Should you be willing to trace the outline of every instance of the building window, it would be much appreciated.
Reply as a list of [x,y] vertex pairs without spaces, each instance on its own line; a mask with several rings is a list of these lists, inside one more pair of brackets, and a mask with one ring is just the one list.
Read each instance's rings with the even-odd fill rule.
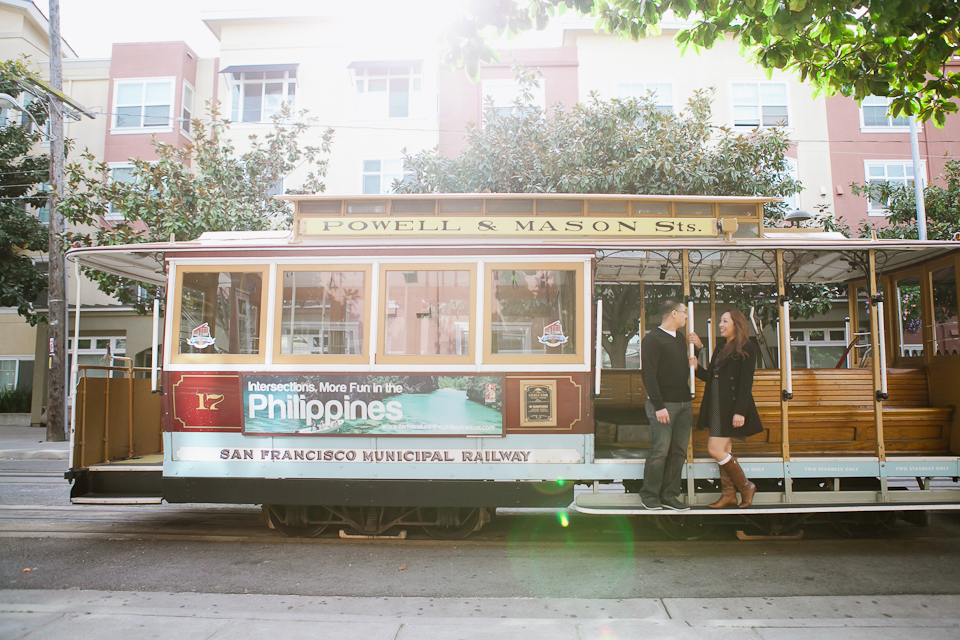
[[170,127],[174,116],[173,109],[174,81],[172,78],[116,81],[114,87],[114,115],[113,129],[138,129]]
[[[798,172],[798,163],[797,159],[791,158],[784,158],[787,167],[784,174],[796,181],[799,181]],[[798,192],[783,198],[784,203],[790,210],[796,210],[800,208],[800,193]]]
[[[888,182],[912,188],[914,184],[914,170],[912,162],[896,161],[864,161],[865,179],[868,183],[877,182]],[[886,204],[870,199],[868,203],[868,215],[875,216],[887,216]],[[925,163],[921,160],[921,184],[926,185],[923,177],[925,170]]]
[[0,360],[0,391],[10,391],[17,388],[18,360]]
[[893,117],[889,115],[890,98],[879,96],[867,96],[860,104],[861,132],[902,132],[909,129],[909,119],[905,116]]
[[192,124],[191,122],[193,118],[195,93],[194,88],[184,80],[183,86],[181,112],[180,125],[181,130],[188,135],[191,131]]
[[[481,88],[482,94],[481,110],[485,113],[490,100],[492,100],[494,110],[503,116],[509,115],[516,107],[516,103],[523,98],[520,84],[514,79],[493,79],[491,80],[483,80]],[[530,88],[532,95],[532,106],[544,111],[546,106],[544,82],[541,78],[539,87],[535,86]]]
[[[108,356],[125,356],[126,350],[126,336],[86,337],[81,337],[77,339],[68,338],[68,357],[72,360],[75,340],[76,340],[77,358],[78,365],[99,366],[113,366],[124,367],[127,363],[123,361],[112,362]],[[102,378],[107,377],[108,370],[91,369],[82,374],[88,377]],[[112,373],[110,377],[125,377],[122,372],[117,371]]]
[[631,82],[631,83],[618,83],[618,97],[621,99],[638,98],[637,99],[650,97],[659,110],[666,112],[673,113],[673,100],[672,83],[658,82]]
[[[134,184],[137,180],[134,174],[134,165],[125,163],[118,163],[116,164],[111,164],[109,168],[109,181],[127,184]],[[111,202],[108,207],[108,211],[104,218],[109,221],[117,221],[125,219],[122,211],[115,208],[115,205]]]
[[394,192],[394,185],[397,180],[401,182],[413,174],[403,172],[403,159],[385,159],[381,160],[363,160],[362,189],[362,194],[385,194]]
[[292,111],[296,106],[297,82],[297,72],[295,68],[281,70],[232,72],[231,101],[231,119],[235,122],[268,122],[276,115],[280,113],[283,103],[287,103]]
[[740,82],[732,84],[734,125],[756,127],[789,126],[787,91],[785,83],[773,82]]
[[826,328],[816,328],[812,329],[791,329],[791,346],[792,366],[796,369],[833,369],[843,357],[841,368],[846,368],[846,360],[843,356],[847,347],[844,329]]
[[357,100],[357,113],[359,119],[380,119],[416,117],[419,113],[422,78],[422,67],[419,63],[398,65],[385,63],[381,66],[356,66],[352,67],[354,84]]

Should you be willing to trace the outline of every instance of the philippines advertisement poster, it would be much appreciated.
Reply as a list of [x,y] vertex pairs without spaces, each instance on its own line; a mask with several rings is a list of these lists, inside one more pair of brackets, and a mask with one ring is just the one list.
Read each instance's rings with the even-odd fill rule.
[[293,375],[243,375],[244,432],[250,434],[365,435],[503,435],[502,398],[502,379],[498,376],[441,376],[323,375],[315,374]]

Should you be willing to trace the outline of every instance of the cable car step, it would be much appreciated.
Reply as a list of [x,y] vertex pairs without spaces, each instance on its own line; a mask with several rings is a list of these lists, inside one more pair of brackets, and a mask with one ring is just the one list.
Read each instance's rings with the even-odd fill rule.
[[104,496],[88,495],[74,498],[71,498],[71,503],[76,504],[120,505],[162,504],[162,498],[158,496]]

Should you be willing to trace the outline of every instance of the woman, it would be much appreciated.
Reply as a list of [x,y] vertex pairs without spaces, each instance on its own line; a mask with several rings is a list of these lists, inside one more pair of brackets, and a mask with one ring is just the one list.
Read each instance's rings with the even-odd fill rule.
[[[741,493],[740,508],[750,506],[757,487],[746,478],[741,468],[732,454],[732,438],[742,439],[761,432],[762,426],[752,394],[752,387],[757,355],[756,346],[749,341],[749,328],[746,317],[739,310],[731,309],[722,314],[719,325],[721,339],[714,352],[708,369],[699,366],[695,358],[690,358],[690,366],[697,366],[696,376],[707,383],[700,409],[698,429],[709,429],[708,452],[718,462],[723,492],[719,500],[708,506],[712,508],[723,508],[737,505],[736,491]],[[698,337],[691,333],[690,342],[702,347]]]

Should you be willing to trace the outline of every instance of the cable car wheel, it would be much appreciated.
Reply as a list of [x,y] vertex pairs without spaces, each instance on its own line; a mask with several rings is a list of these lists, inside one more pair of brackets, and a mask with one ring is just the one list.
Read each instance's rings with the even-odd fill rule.
[[693,541],[705,538],[715,530],[717,526],[715,518],[695,515],[665,515],[657,515],[654,519],[657,527],[669,537],[675,540]]
[[[272,527],[289,537],[307,538],[319,536],[327,527],[326,523],[319,524],[310,521],[310,507],[295,505],[264,505],[264,512]],[[329,518],[330,514],[326,508],[320,507],[324,519]]]
[[[482,509],[478,507],[471,508],[465,507],[442,507],[440,508],[419,508],[419,516],[423,530],[429,537],[439,540],[458,540],[465,539],[478,528]],[[431,522],[436,524],[425,524]]]

